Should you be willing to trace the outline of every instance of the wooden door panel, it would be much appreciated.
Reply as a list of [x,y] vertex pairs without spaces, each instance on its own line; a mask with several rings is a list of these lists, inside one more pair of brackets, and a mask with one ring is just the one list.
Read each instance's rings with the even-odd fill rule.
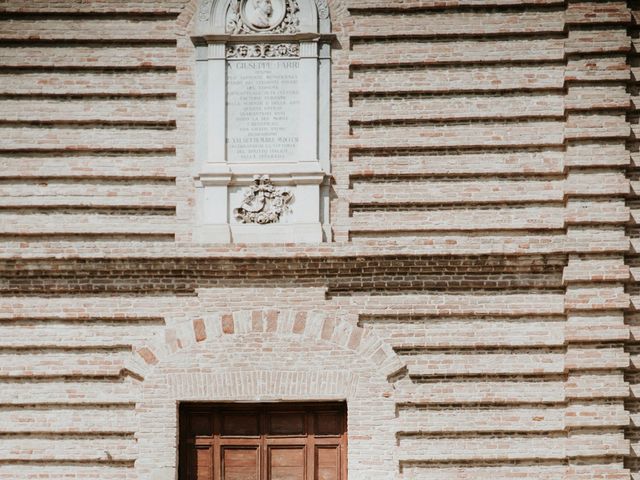
[[340,480],[340,457],[339,446],[330,447],[332,446],[316,447],[316,453],[315,457],[316,459],[315,480]]
[[304,435],[305,431],[305,417],[304,413],[297,412],[293,413],[278,413],[280,412],[269,415],[269,435]]
[[340,435],[343,429],[342,426],[343,421],[342,416],[339,412],[323,412],[315,415],[315,434],[323,436],[329,435],[333,436]]
[[224,447],[222,450],[222,480],[260,480],[260,469],[259,448],[246,448]]
[[294,448],[280,447],[269,447],[268,480],[306,480],[305,469],[305,447]]
[[194,468],[191,469],[191,478],[194,480],[208,480],[212,479],[213,473],[213,459],[211,446],[196,446],[195,451]]
[[210,415],[202,413],[198,413],[193,415],[190,420],[190,431],[193,436],[208,436],[210,437],[213,433],[213,428]]
[[255,404],[181,405],[180,410],[180,449],[179,480],[346,480],[346,409],[343,403],[321,404]]
[[238,413],[222,412],[222,430],[221,434],[225,436],[259,436],[259,415],[254,412]]

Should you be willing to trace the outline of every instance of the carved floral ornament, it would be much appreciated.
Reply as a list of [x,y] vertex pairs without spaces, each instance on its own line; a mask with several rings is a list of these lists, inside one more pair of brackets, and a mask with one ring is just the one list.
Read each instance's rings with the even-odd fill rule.
[[299,58],[300,50],[299,44],[289,43],[269,44],[261,43],[259,44],[233,44],[227,45],[226,54],[227,58]]
[[285,212],[290,210],[290,203],[293,199],[293,195],[288,189],[282,188],[276,188],[272,183],[268,175],[254,176],[254,184],[250,186],[246,192],[242,203],[240,207],[234,210],[234,214],[238,221],[245,224],[264,224],[277,223]]

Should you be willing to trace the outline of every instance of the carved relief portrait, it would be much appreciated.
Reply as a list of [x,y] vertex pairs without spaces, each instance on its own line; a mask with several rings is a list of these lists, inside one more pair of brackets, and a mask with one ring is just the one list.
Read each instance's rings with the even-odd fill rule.
[[242,15],[246,23],[256,30],[269,30],[277,26],[283,21],[286,11],[285,0],[245,0],[242,4]]
[[270,26],[271,17],[273,13],[273,8],[271,0],[252,0],[252,9],[248,11],[249,16],[249,20],[253,26],[260,28],[269,28]]

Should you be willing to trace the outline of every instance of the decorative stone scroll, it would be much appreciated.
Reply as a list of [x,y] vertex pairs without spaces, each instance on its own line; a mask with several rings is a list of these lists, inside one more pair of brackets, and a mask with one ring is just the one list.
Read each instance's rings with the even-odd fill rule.
[[293,199],[293,195],[288,189],[280,188],[276,188],[272,183],[268,175],[254,176],[254,184],[250,186],[245,194],[241,207],[234,210],[234,216],[242,223],[247,224],[251,223],[265,225],[263,224],[277,223],[280,219],[282,215],[290,209],[290,203]]

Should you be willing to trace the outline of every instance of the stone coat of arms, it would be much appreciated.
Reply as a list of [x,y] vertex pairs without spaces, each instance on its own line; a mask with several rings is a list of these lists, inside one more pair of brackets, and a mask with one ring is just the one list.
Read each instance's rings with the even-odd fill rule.
[[277,223],[282,215],[286,212],[290,210],[290,203],[293,199],[293,195],[288,189],[282,188],[277,188],[273,185],[269,176],[254,176],[254,183],[245,194],[243,201],[240,207],[234,210],[234,214],[240,223],[249,224],[249,223],[264,224]]

